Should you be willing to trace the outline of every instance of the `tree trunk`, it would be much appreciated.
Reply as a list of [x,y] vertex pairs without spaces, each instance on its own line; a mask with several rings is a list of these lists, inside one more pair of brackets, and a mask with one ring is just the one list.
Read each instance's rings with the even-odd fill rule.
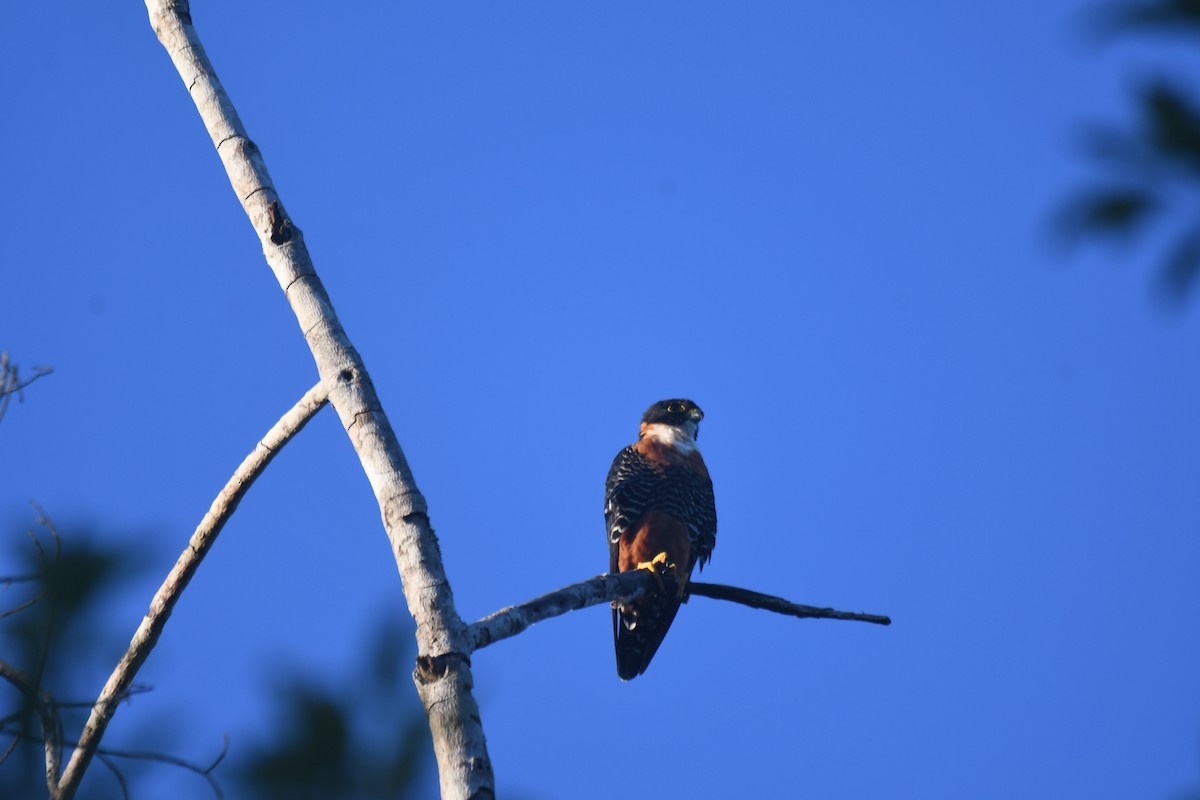
[[269,177],[261,153],[247,135],[194,30],[187,0],[147,0],[146,4],[154,31],[170,56],[193,99],[229,176],[233,189],[260,238],[267,261],[289,301],[312,352],[319,373],[375,493],[401,577],[407,602],[417,627],[418,667],[413,677],[430,721],[440,774],[442,797],[451,800],[494,796],[493,777],[477,705],[473,697],[466,626],[457,613],[424,500],[418,490],[398,442],[377,397],[365,365],[342,328],[311,261],[300,230],[289,219]]

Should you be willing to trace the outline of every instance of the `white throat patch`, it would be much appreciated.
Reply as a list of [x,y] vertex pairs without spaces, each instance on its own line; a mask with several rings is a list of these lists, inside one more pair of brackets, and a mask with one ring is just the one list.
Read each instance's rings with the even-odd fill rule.
[[697,429],[697,423],[688,419],[682,425],[676,426],[660,423],[651,423],[646,425],[644,435],[674,449],[682,454],[689,454],[697,448],[695,437]]

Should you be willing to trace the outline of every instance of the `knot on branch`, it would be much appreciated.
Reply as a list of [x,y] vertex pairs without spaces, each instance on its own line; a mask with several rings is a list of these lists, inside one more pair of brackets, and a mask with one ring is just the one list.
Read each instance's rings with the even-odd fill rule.
[[285,214],[281,204],[278,200],[274,200],[267,207],[271,228],[269,240],[277,246],[285,244],[293,238],[293,226],[291,221]]
[[417,657],[414,678],[418,683],[427,684],[444,679],[452,669],[457,670],[461,665],[470,666],[469,658],[465,655],[460,653],[447,653],[436,656],[428,656],[422,655]]

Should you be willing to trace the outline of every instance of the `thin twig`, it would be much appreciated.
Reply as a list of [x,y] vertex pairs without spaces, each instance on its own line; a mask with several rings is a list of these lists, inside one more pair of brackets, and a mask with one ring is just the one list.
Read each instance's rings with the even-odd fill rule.
[[61,755],[61,726],[53,698],[45,691],[41,689],[36,680],[32,679],[19,669],[0,660],[0,677],[8,681],[32,704],[38,715],[45,752],[47,786],[52,797],[55,792]]
[[230,742],[227,732],[224,736],[222,749],[212,762],[205,766],[201,766],[181,758],[162,753],[139,751],[132,751],[114,750],[106,748],[97,748],[97,755],[135,760],[145,760],[168,764],[187,770],[204,778],[218,799],[223,800],[223,792],[212,773],[228,754]]
[[[213,774],[215,770],[223,761],[229,752],[230,738],[227,732],[223,738],[223,745],[217,756],[208,765],[200,765],[170,754],[146,751],[137,751],[117,750],[101,747],[96,748],[95,757],[106,765],[113,772],[114,776],[123,789],[123,796],[127,796],[128,787],[123,775],[112,759],[119,758],[134,760],[151,761],[181,768],[203,777],[219,800],[223,800],[223,791]],[[12,750],[21,740],[35,738],[16,730],[7,751]],[[67,747],[76,747],[72,743]]]
[[701,596],[719,600],[726,600],[751,607],[800,618],[825,618],[867,622],[886,626],[891,624],[890,617],[881,615],[842,611],[834,609],[797,604],[781,598],[733,586],[695,582],[689,582],[687,594],[691,596]]
[[36,581],[42,579],[41,575],[31,574],[33,575],[17,575],[0,577],[0,582],[6,590],[10,584],[23,583]]
[[129,788],[123,773],[115,763],[103,752],[97,751],[96,757],[108,768],[116,780],[121,790],[121,796],[123,800],[130,800]]
[[[42,644],[35,674],[31,677],[8,665],[0,663],[0,670],[5,678],[24,693],[37,710],[45,751],[45,774],[50,795],[55,793],[62,756],[62,722],[54,698],[41,688],[43,676],[53,638],[55,618],[55,607],[52,603],[47,617],[45,638]],[[37,515],[35,521],[49,532],[54,545],[53,556],[53,565],[47,562],[47,556],[40,540],[32,529],[26,530],[36,549],[43,579],[59,566],[62,554],[62,543],[57,528],[35,500],[32,505]],[[0,618],[10,616],[39,602],[49,591],[44,585],[42,590],[27,602],[0,614]]]
[[[53,732],[44,735],[47,740],[47,778],[51,783],[49,792],[53,795],[62,759],[64,738],[63,723],[55,700],[48,692],[42,691],[47,700],[48,718],[53,724]],[[43,572],[49,574],[51,569],[57,572],[62,562],[63,546],[61,537],[56,525],[37,501],[29,501],[36,513],[35,522],[43,527],[49,532],[53,545],[53,561],[51,566],[46,563],[45,553],[37,536],[30,532],[39,551],[39,557]],[[54,631],[54,619],[58,610],[58,603],[51,603],[46,629],[46,636],[42,649],[42,660],[39,664],[36,679],[37,685],[40,689]],[[48,584],[43,590],[43,594],[51,591]],[[51,758],[51,746],[53,751]]]
[[283,446],[328,402],[328,390],[321,381],[306,393],[297,404],[277,422],[238,468],[212,504],[169,574],[152,599],[147,613],[134,635],[127,651],[117,665],[101,692],[84,727],[79,740],[59,782],[54,797],[66,800],[72,798],[119,702],[126,694],[136,674],[154,647],[176,603],[225,524],[249,488]]
[[[605,574],[562,588],[521,604],[503,609],[470,625],[468,632],[474,651],[515,635],[536,623],[571,611],[606,602],[627,602],[642,592],[660,591],[653,575],[644,569],[615,574]],[[858,621],[889,625],[889,617],[796,604],[781,598],[731,586],[691,582],[687,594],[725,600],[801,618],[826,618]],[[675,591],[675,580],[667,575],[664,579],[666,591]]]
[[[38,538],[32,531],[28,531],[38,549],[43,574],[49,575],[52,569],[56,571],[61,563],[62,549],[61,538],[56,526],[36,501],[30,501],[36,513],[35,522],[48,530],[54,545],[53,567],[47,564],[45,553]],[[40,687],[54,637],[54,631],[59,604],[51,602],[45,623],[46,633],[40,651],[39,659],[33,681],[35,687]],[[55,769],[51,775],[56,777],[58,757],[55,757]],[[44,591],[49,591],[48,585]]]
[[[4,763],[15,749],[21,740],[21,734],[18,732],[13,735],[12,740],[2,753],[0,753],[0,766]],[[0,728],[0,732],[4,732],[1,726]]]
[[[37,574],[9,576],[0,579],[5,591],[14,583],[22,583],[43,581],[48,572],[45,552],[39,540],[32,529],[27,529],[26,533],[31,539],[38,553],[39,561],[41,565],[41,572]],[[35,596],[13,608],[0,612],[0,619],[14,615],[34,605],[46,595],[47,591],[44,587]],[[56,529],[52,525],[48,525],[57,545],[58,541]],[[39,508],[34,504],[35,508],[43,518],[44,516]]]
[[54,555],[55,563],[61,560],[62,550],[62,541],[56,526],[37,501],[31,501],[31,505],[38,514],[34,521],[46,528],[50,533],[54,546]]
[[19,379],[19,368],[11,363],[8,352],[2,352],[0,356],[0,418],[3,418],[13,394],[18,395],[18,402],[23,402],[22,390],[40,378],[53,372],[53,368],[37,366],[33,367],[35,374],[24,382]]
[[[6,591],[11,583],[43,581],[49,570],[44,549],[39,539],[32,529],[27,529],[26,533],[31,540],[38,554],[38,559],[41,566],[41,573],[32,575],[12,576],[2,579]],[[0,619],[6,618],[34,605],[47,594],[47,590],[44,586],[34,597],[15,607],[0,613]],[[61,552],[61,547],[56,528],[46,518],[45,522],[51,533],[56,545],[56,562]],[[44,514],[38,505],[33,503],[35,509],[39,514],[39,520],[44,519]]]
[[[153,691],[153,687],[143,684],[134,684],[127,688],[123,695],[118,700],[124,702],[135,696]],[[91,708],[95,706],[95,701],[55,701],[56,708]]]
[[14,615],[34,605],[44,597],[46,593],[44,589],[32,598],[10,609],[0,612],[0,619]]

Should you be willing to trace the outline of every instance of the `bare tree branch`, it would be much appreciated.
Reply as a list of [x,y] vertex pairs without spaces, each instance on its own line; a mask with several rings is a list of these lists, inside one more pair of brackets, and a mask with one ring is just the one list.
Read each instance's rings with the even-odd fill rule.
[[[62,752],[63,735],[61,718],[58,712],[59,706],[51,695],[41,688],[42,677],[52,636],[53,616],[51,612],[48,624],[47,634],[41,649],[36,673],[31,677],[7,663],[0,662],[0,676],[6,679],[32,703],[38,715],[45,752],[45,773],[50,796],[55,795]],[[48,562],[45,549],[33,528],[26,531],[36,550],[41,570],[41,575],[31,576],[32,580],[43,580],[60,561],[62,553],[62,543],[56,526],[37,503],[32,502],[37,515],[36,522],[48,530],[53,543],[53,564]],[[0,618],[10,616],[34,605],[45,597],[47,591],[44,585],[34,597],[12,609],[0,613]],[[13,743],[14,748],[20,736],[19,732]]]
[[[58,604],[53,602],[48,610],[46,625],[46,634],[43,640],[37,665],[33,678],[33,685],[40,688],[54,637],[55,620]],[[35,521],[49,531],[54,545],[54,565],[55,569],[61,563],[62,553],[62,541],[56,526],[36,501],[31,503],[37,514]],[[50,568],[46,560],[45,552],[38,537],[31,529],[27,531],[38,551],[43,572],[48,573]],[[61,750],[61,736],[56,736],[55,741],[59,749],[55,760],[60,762]],[[55,718],[61,728],[61,722],[54,711]]]
[[[40,739],[45,749],[45,770],[50,796],[54,796],[57,788],[63,743],[62,725],[59,710],[65,708],[91,708],[94,703],[77,701],[59,701],[35,683],[33,678],[4,661],[0,661],[0,677],[8,682],[31,703],[39,718],[41,733]],[[114,750],[98,747],[95,753],[112,772],[120,785],[124,796],[128,796],[126,783],[120,769],[105,756],[130,759],[154,761],[184,768],[204,777],[218,798],[223,798],[223,794],[212,773],[228,753],[230,739],[226,733],[221,751],[209,765],[201,766],[166,753]],[[23,738],[31,738],[21,730],[15,730],[9,748],[0,756],[0,765]],[[5,732],[9,720],[17,720],[23,715],[17,714],[0,721],[0,733]],[[124,700],[134,694],[149,690],[143,687],[133,687],[120,699]]]
[[[27,529],[27,533],[37,551],[42,573],[26,575],[8,576],[0,578],[0,582],[6,591],[13,583],[29,583],[43,581],[44,577],[50,568],[45,551],[35,532],[31,529]],[[50,533],[55,546],[55,563],[59,560],[61,553],[61,543],[56,526],[52,523],[38,504],[33,502],[33,506],[38,515],[36,521],[48,529]],[[13,615],[34,605],[46,595],[45,585],[35,596],[13,608],[0,612],[0,619]]]
[[126,696],[138,671],[155,645],[176,603],[225,524],[249,488],[278,452],[328,401],[327,387],[319,382],[270,429],[251,454],[247,456],[214,501],[171,571],[152,599],[147,613],[134,635],[127,651],[117,665],[101,692],[82,731],[80,738],[51,798],[71,800],[121,699]]
[[42,576],[35,574],[24,575],[0,576],[0,584],[5,590],[12,584],[34,582],[40,580]]
[[494,782],[477,705],[473,697],[466,623],[458,615],[423,498],[374,389],[365,364],[349,340],[316,273],[301,230],[290,220],[267,172],[262,154],[250,138],[217,77],[193,26],[187,0],[145,0],[152,26],[187,87],[228,175],[233,188],[260,239],[266,259],[288,299],[311,350],[322,380],[330,387],[330,397],[373,488],[402,581],[408,607],[416,622],[418,651],[414,681],[429,719],[444,800],[494,797]]
[[[230,741],[228,734],[225,734],[221,751],[207,766],[198,765],[190,761],[163,753],[140,751],[127,751],[98,748],[97,754],[109,757],[158,762],[178,767],[194,773],[204,778],[218,800],[223,800],[224,794],[212,773],[224,759],[228,753]],[[110,768],[116,771],[115,766],[110,764]]]
[[0,357],[0,419],[4,416],[12,396],[17,395],[19,402],[23,400],[22,390],[40,378],[53,372],[53,367],[33,366],[34,375],[23,382],[19,377],[19,368],[11,362],[8,352],[1,352]]
[[40,689],[36,682],[18,669],[0,660],[0,678],[5,679],[32,703],[38,714],[45,751],[46,775],[47,785],[51,796],[55,794],[61,753],[61,728],[53,699],[48,693]]
[[892,624],[889,616],[855,612],[850,612],[793,603],[782,598],[732,586],[695,582],[689,582],[688,589],[688,596],[702,596],[714,599],[731,601],[751,607],[800,618],[822,618],[859,621],[886,626]]
[[535,623],[573,611],[620,598],[627,602],[656,586],[649,571],[641,570],[615,574],[602,574],[581,582],[559,589],[518,605],[505,608],[470,625],[468,629],[473,651],[518,634]]
[[[98,747],[95,752],[95,757],[107,766],[120,786],[123,797],[129,797],[128,786],[123,774],[113,760],[117,758],[155,762],[178,767],[203,777],[218,800],[223,800],[224,794],[213,773],[228,754],[230,742],[229,734],[225,734],[222,747],[217,756],[207,765],[198,764],[169,754],[149,751],[128,751]],[[0,759],[1,764],[11,750],[23,739],[33,738],[17,730],[8,749]],[[57,789],[57,773],[48,776],[52,793]],[[49,746],[50,740],[44,737],[42,740]],[[0,677],[10,677],[1,673]],[[50,697],[43,692],[45,699]]]
[[21,740],[21,736],[19,732],[14,734],[12,739],[2,753],[0,753],[0,767],[5,762],[15,749]]
[[[153,691],[153,687],[145,684],[132,684],[118,700],[124,702],[135,696],[148,693]],[[69,701],[55,700],[55,707],[61,709],[81,709],[85,708],[90,709],[95,705],[95,701]]]
[[110,772],[116,780],[121,791],[122,800],[130,800],[130,796],[128,784],[122,772],[115,762],[104,753],[98,750],[96,756],[100,761]]
[[[654,575],[644,569],[616,574],[603,574],[557,590],[521,604],[503,609],[470,625],[468,631],[475,650],[520,633],[533,624],[571,611],[606,602],[628,602],[644,592],[659,591]],[[686,595],[725,600],[800,618],[826,618],[859,621],[890,626],[890,617],[796,604],[781,598],[726,585],[690,582]],[[666,591],[675,591],[675,578],[665,576],[664,581]]]

